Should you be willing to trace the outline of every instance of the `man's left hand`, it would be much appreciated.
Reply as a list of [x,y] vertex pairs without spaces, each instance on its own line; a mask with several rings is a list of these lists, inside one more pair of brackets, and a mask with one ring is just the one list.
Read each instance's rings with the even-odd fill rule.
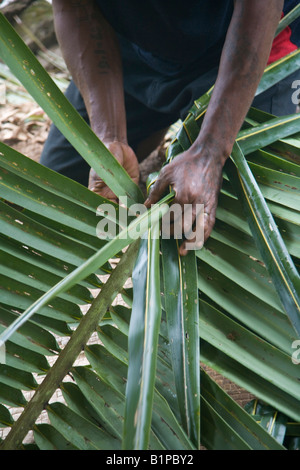
[[[182,209],[182,227],[188,230],[185,226],[184,213],[185,205],[189,204],[192,211],[192,223],[195,223],[197,205],[200,204],[204,205],[204,241],[206,241],[213,229],[218,201],[218,197],[222,182],[222,173],[223,165],[220,158],[205,149],[199,154],[190,149],[179,155],[162,169],[157,179],[152,188],[149,196],[145,203],[147,208],[156,203],[162,198],[170,186],[175,192],[175,196],[173,204],[178,203]],[[181,255],[187,254],[187,241],[183,241],[179,250]],[[194,240],[189,240],[190,244]]]
[[[139,164],[136,156],[134,152],[131,147],[123,142],[116,141],[110,142],[103,141],[108,149],[115,157],[124,168],[135,183],[138,184],[139,182]],[[89,189],[106,198],[114,202],[118,203],[118,200],[116,196],[111,190],[97,174],[92,168],[89,176]]]

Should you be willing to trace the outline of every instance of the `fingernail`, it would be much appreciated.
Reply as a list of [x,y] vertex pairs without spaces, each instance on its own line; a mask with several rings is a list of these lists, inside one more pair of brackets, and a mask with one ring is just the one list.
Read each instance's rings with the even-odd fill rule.
[[179,252],[180,256],[185,256],[187,254],[187,250],[185,248],[185,244],[183,243],[179,248]]

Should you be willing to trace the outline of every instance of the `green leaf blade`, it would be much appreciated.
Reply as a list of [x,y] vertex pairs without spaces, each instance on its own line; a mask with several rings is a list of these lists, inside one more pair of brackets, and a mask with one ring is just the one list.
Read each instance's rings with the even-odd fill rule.
[[172,362],[175,379],[178,404],[184,429],[194,444],[199,448],[200,442],[200,388],[199,365],[200,356],[198,335],[199,330],[198,321],[199,316],[196,261],[194,252],[190,251],[185,257],[180,257],[176,240],[162,240],[162,251],[164,282],[165,307],[166,311]]
[[240,195],[243,201],[252,231],[261,253],[262,258],[265,262],[278,294],[284,306],[286,312],[296,332],[300,337],[300,277],[287,250],[269,209],[249,168],[245,160],[242,152],[237,143],[236,143],[232,153],[232,158],[238,170],[238,178],[230,171],[232,180]]
[[[128,379],[126,393],[126,401],[123,445],[125,449],[148,449],[152,417],[152,412],[156,370],[156,359],[161,316],[159,265],[159,224],[155,223],[148,232],[148,239],[142,241],[139,255],[133,275],[133,281],[136,297],[134,297],[129,334],[129,360]],[[135,330],[138,325],[138,332]],[[137,302],[134,300],[138,296]]]

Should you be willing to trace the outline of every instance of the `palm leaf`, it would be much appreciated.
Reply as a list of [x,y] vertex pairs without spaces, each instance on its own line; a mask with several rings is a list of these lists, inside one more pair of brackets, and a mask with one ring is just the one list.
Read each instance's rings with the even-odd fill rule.
[[284,29],[300,16],[300,6],[298,5],[297,5],[281,19],[277,28],[275,35],[276,36]]
[[106,306],[111,303],[127,279],[134,261],[136,252],[136,248],[133,244],[127,256],[123,257],[121,261],[101,291],[101,296],[93,302],[93,305],[80,323],[68,344],[52,368],[51,371],[36,392],[35,399],[28,404],[20,419],[24,423],[12,430],[8,437],[6,438],[4,448],[14,448],[20,445],[27,432],[32,426],[42,410],[44,405],[43,404],[48,401],[71,367],[80,352],[82,345],[86,343],[93,332],[96,328],[99,321],[106,311]]
[[199,314],[198,305],[197,279],[196,262],[194,252],[189,252],[187,256],[183,258],[179,257],[177,243],[170,240],[162,240],[162,253],[164,280],[164,301],[167,318],[169,337],[172,352],[171,356],[175,379],[178,403],[184,428],[196,446],[199,446],[200,436],[200,397],[198,319]]
[[[11,431],[1,444],[2,449],[20,448],[28,430],[34,430],[36,444],[42,449],[120,449],[122,445],[121,423],[125,413],[120,404],[125,402],[126,384],[129,363],[127,347],[131,307],[110,307],[118,292],[122,292],[128,304],[132,304],[132,290],[123,287],[133,268],[138,247],[132,240],[131,233],[147,231],[152,217],[159,219],[164,202],[171,202],[172,193],[152,211],[136,219],[124,230],[118,226],[116,241],[99,240],[94,230],[99,219],[96,208],[105,201],[81,186],[37,164],[1,145],[0,165],[2,173],[0,181],[3,192],[0,246],[2,264],[0,320],[4,326],[2,338],[7,338],[7,326],[21,319],[25,310],[28,320],[6,341],[6,364],[0,364],[1,403],[0,408],[0,424]],[[290,419],[299,420],[299,383],[291,360],[289,347],[296,338],[295,330],[291,326],[256,244],[256,234],[239,208],[239,201],[225,174],[215,228],[208,243],[197,254],[197,263],[200,311],[201,361],[269,403]],[[246,158],[259,186],[261,202],[268,207],[281,233],[282,241],[296,270],[299,265],[299,201],[296,189],[298,183],[299,137],[296,133],[297,117],[274,122],[273,118],[251,109],[240,137],[247,149]],[[151,343],[157,349],[156,376],[149,374],[153,403],[145,412],[147,416],[146,441],[149,449],[196,449],[198,436],[191,441],[185,416],[195,417],[186,399],[181,411],[178,402],[180,396],[179,376],[175,377],[176,360],[183,362],[183,347],[175,356],[172,344],[174,334],[168,330],[166,310],[169,299],[161,296],[162,314],[159,335],[153,333]],[[201,372],[201,441],[209,448],[255,449],[260,448],[279,449],[281,445],[236,404],[205,375]],[[197,135],[212,91],[197,101],[174,138],[168,152],[169,158],[188,147]],[[13,64],[14,52],[2,34],[0,51],[25,81],[31,76],[38,80],[29,70],[39,71],[31,56],[22,57],[20,40],[12,41],[18,50],[18,65]],[[129,197],[130,204],[139,199],[138,192],[115,164],[114,174],[106,180],[117,194]],[[46,407],[51,424],[37,425],[36,421],[58,386],[63,390],[65,404],[52,403]],[[101,344],[85,346],[88,367],[73,367],[74,362],[94,331],[98,332]],[[90,141],[93,151],[87,158],[92,163],[94,149],[105,151],[91,136],[84,137],[80,134],[84,140],[77,146],[84,150]],[[30,82],[31,91],[53,107],[58,103]],[[10,402],[25,409],[15,423],[9,411]],[[251,140],[251,134],[263,135],[260,125],[270,129],[257,146]],[[75,138],[68,122],[61,116],[59,126]],[[57,337],[72,337],[61,352]],[[193,379],[185,383],[198,383],[199,370],[193,369]],[[99,296],[93,301],[90,288],[101,289]],[[277,63],[272,80],[280,77],[281,66]],[[82,315],[79,305],[91,305],[87,314]],[[51,368],[48,359],[53,354],[60,354]],[[37,373],[45,377],[40,386],[34,381]],[[102,273],[111,275],[105,284],[98,278]],[[106,261],[112,257],[119,260],[116,268]],[[69,372],[75,380],[70,384],[63,382]],[[33,398],[28,400],[24,393],[33,390]],[[158,287],[156,247],[155,280]],[[130,248],[123,255],[120,250],[129,244]],[[198,351],[195,337],[192,351]],[[186,326],[181,321],[180,336]],[[117,223],[118,211],[111,222]],[[8,26],[1,20],[5,32]],[[290,73],[288,64],[284,73]],[[101,220],[107,220],[102,212]]]
[[285,246],[272,216],[247,165],[240,149],[237,143],[232,153],[232,159],[239,170],[239,181],[235,180],[235,186],[239,191],[243,191],[243,197],[241,194],[240,199],[244,200],[250,214],[251,220],[251,229],[254,234],[261,253],[262,258],[265,262],[274,284],[284,306],[287,314],[298,335],[300,335],[300,278],[296,268]]
[[147,449],[148,445],[152,414],[152,407],[156,370],[157,344],[161,318],[159,266],[159,224],[150,227],[147,239],[143,241],[135,268],[133,272],[133,284],[136,291],[132,308],[131,324],[129,332],[129,360],[128,379],[126,395],[124,449]]
[[276,141],[285,137],[295,134],[299,129],[300,116],[296,114],[280,118],[274,118],[260,125],[253,126],[252,128],[240,131],[236,140],[245,155],[247,155]]
[[256,96],[273,86],[280,80],[282,80],[288,76],[295,72],[299,69],[300,61],[300,51],[299,49],[274,62],[267,67],[259,85],[256,91]]
[[[245,412],[212,380],[208,374],[201,370],[201,385],[202,405],[204,417],[201,422],[202,428],[203,443],[208,449],[221,448],[234,449],[238,448],[246,450],[265,450],[272,449],[283,450],[285,447],[275,443],[273,438],[268,439],[267,434],[263,429],[259,430],[252,418],[245,416]],[[233,435],[233,439],[228,437]]]
[[165,202],[171,199],[173,195],[167,195],[163,200],[147,213],[135,220],[126,228],[119,233],[114,239],[109,242],[101,249],[84,262],[77,268],[50,289],[38,299],[8,327],[0,337],[0,345],[9,339],[12,334],[33,315],[40,309],[46,305],[60,294],[96,271],[100,267],[104,265],[108,260],[116,255],[120,251],[130,244],[135,238],[131,235],[136,233],[137,226],[141,237],[148,228],[150,218],[153,225],[166,211],[168,207]]

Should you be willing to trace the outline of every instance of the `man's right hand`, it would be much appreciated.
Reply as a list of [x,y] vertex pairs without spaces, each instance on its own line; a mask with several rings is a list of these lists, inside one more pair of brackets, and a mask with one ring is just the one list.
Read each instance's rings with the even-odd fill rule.
[[[105,142],[103,142],[108,149],[115,157],[124,168],[135,183],[138,184],[139,182],[139,166],[137,158],[134,152],[130,146],[122,142],[115,141],[113,142]],[[118,203],[118,198],[97,174],[93,169],[91,169],[89,179],[89,189],[98,194],[114,202]]]
[[[118,38],[114,30],[104,17],[97,3],[86,0],[71,2],[67,0],[52,0],[56,33],[63,56],[73,80],[80,92],[85,104],[91,127],[94,132],[108,148],[128,173],[131,178],[137,183],[139,179],[139,169],[137,159],[133,151],[127,144],[126,112],[125,108],[122,63]],[[91,169],[89,181],[89,188],[95,192],[113,201],[117,201],[117,198],[96,173]]]

